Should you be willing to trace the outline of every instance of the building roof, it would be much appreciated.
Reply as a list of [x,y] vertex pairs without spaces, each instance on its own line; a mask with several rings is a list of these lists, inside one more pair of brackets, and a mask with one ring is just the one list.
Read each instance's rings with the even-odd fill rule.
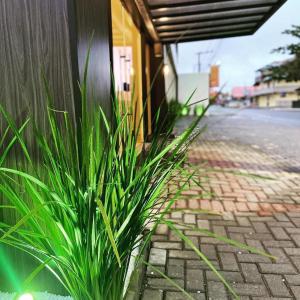
[[156,35],[154,40],[157,42],[168,43],[175,43],[202,40],[248,35],[255,33],[287,0],[135,0],[139,10],[144,16],[148,30]]
[[237,87],[233,87],[231,92],[231,96],[234,98],[239,99],[246,97],[252,97],[254,93],[255,89],[255,87],[253,86],[241,86]]

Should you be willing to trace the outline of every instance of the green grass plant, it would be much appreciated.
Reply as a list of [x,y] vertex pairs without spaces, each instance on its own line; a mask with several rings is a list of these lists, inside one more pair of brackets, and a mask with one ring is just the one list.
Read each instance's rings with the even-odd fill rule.
[[[160,223],[164,223],[195,250],[199,257],[211,266],[209,261],[176,226],[172,221],[167,219],[168,213],[184,188],[193,177],[194,172],[188,172],[183,168],[189,146],[200,133],[198,125],[204,113],[197,117],[185,131],[174,139],[170,139],[177,117],[164,129],[159,112],[154,119],[154,132],[152,141],[146,150],[139,151],[138,136],[142,120],[136,121],[135,109],[126,107],[118,96],[112,98],[112,119],[107,118],[101,107],[88,108],[87,65],[81,87],[81,117],[76,127],[67,112],[60,112],[49,106],[47,113],[48,133],[35,126],[35,141],[41,158],[37,163],[28,150],[22,134],[31,120],[26,120],[22,126],[18,128],[8,113],[1,107],[1,114],[9,125],[0,142],[0,193],[10,204],[0,209],[14,209],[19,217],[14,226],[0,222],[0,243],[16,248],[34,257],[40,264],[29,275],[23,286],[24,291],[28,290],[32,281],[45,268],[51,272],[75,300],[119,300],[124,298],[125,281],[132,251],[137,247],[145,248],[149,245],[152,235]],[[17,143],[20,145],[26,164],[23,170],[4,164],[11,148]],[[184,179],[182,186],[170,199],[162,197],[168,183],[177,175]],[[51,91],[46,87],[48,104],[52,103]],[[237,296],[220,274],[218,275],[233,294]],[[148,223],[153,224],[149,231]]]

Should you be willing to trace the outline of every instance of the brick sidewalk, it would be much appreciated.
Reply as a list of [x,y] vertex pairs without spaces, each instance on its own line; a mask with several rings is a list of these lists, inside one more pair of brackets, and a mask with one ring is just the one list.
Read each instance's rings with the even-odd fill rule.
[[[185,209],[184,211],[174,212],[170,216],[173,220],[211,230],[216,233],[236,240],[266,251],[278,258],[276,262],[264,257],[231,247],[213,238],[205,236],[199,232],[184,230],[185,233],[214,264],[241,297],[242,300],[250,299],[254,300],[283,299],[300,299],[300,175],[283,170],[292,170],[292,166],[286,166],[268,156],[262,152],[249,147],[228,142],[203,142],[190,150],[190,162],[195,165],[206,162],[206,168],[211,170],[199,176],[199,180],[204,187],[205,191],[196,186],[190,187],[176,203],[176,208]],[[205,299],[220,300],[232,298],[221,282],[197,256],[194,252],[162,224],[153,238],[149,261],[156,266],[192,295],[196,299]],[[147,270],[143,300],[179,300],[187,298],[168,282],[151,270]],[[235,174],[240,172],[261,175],[275,178],[272,180]],[[174,181],[169,188],[169,193],[173,193],[179,187],[180,181]],[[221,213],[221,215],[211,215],[199,213],[199,209],[210,210]]]

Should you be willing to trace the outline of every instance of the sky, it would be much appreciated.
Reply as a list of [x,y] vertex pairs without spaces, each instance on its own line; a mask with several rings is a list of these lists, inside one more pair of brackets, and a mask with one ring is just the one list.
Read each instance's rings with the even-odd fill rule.
[[197,57],[196,53],[200,51],[213,51],[201,57],[201,70],[207,73],[210,64],[220,63],[220,75],[221,87],[225,84],[224,91],[231,91],[232,87],[236,86],[253,85],[256,70],[274,61],[285,59],[287,55],[275,53],[271,53],[272,49],[294,42],[294,38],[282,34],[282,31],[289,28],[294,24],[300,25],[300,0],[288,0],[254,35],[250,36],[213,40],[200,42],[182,43],[178,45],[178,53],[176,60],[178,73],[191,73],[197,71]]

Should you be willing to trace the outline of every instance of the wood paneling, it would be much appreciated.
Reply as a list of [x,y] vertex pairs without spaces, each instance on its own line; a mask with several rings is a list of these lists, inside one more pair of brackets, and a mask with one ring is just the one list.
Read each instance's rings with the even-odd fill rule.
[[0,101],[13,116],[18,121],[24,120],[25,116],[29,113],[41,124],[43,121],[44,114],[47,103],[46,102],[42,77],[43,71],[49,84],[54,97],[54,108],[61,110],[67,110],[73,115],[74,111],[71,63],[70,58],[69,35],[66,0],[29,0],[25,1],[17,0],[1,0],[0,3],[0,68],[1,72],[0,93]]
[[[68,21],[68,8],[66,0],[0,0],[0,68],[1,72],[0,89],[0,102],[20,125],[29,115],[41,126],[45,128],[45,116],[47,104],[43,79],[43,73],[53,94],[53,108],[60,110],[67,110],[74,118],[73,83],[70,50],[70,39]],[[5,254],[5,264],[11,267],[16,277],[16,281],[22,282],[37,265],[30,258],[11,249],[2,249]],[[36,283],[36,289],[52,290],[61,291],[57,282],[49,273],[43,272]],[[14,282],[7,276],[7,270],[1,265],[0,272],[0,290],[15,290]],[[34,157],[38,156],[36,149],[33,145],[32,130],[28,129],[25,136]],[[14,150],[10,159],[17,167],[24,169],[22,162],[18,155],[20,151]],[[13,223],[20,218],[9,212],[2,212],[2,220]],[[5,129],[6,125],[1,115],[0,120],[0,135]]]
[[151,93],[152,115],[152,121],[154,120],[157,113],[160,108],[160,120],[159,124],[163,126],[166,120],[167,112],[167,105],[165,93],[165,81],[163,72],[164,62],[164,57],[155,57],[154,49],[152,45],[150,48],[151,64],[151,81],[153,85],[152,88]]
[[111,89],[111,27],[110,0],[75,0],[76,5],[77,27],[78,62],[80,77],[82,79],[85,61],[90,42],[91,40],[91,53],[89,67],[88,79],[90,100],[90,104],[95,103],[100,104],[105,111],[105,112],[109,114],[111,110],[111,103],[110,99]]
[[[20,125],[29,115],[43,128],[47,129],[45,120],[47,103],[42,73],[44,74],[53,95],[53,107],[58,110],[68,111],[76,123],[80,115],[80,102],[78,84],[82,77],[89,42],[93,33],[88,79],[90,102],[91,107],[95,104],[101,104],[109,115],[111,103],[110,94],[110,84],[111,80],[110,69],[111,46],[110,23],[110,0],[0,0],[0,102]],[[22,255],[7,249],[7,264],[11,261],[13,270],[21,282],[34,268],[34,263],[28,258],[24,259]],[[58,293],[63,293],[58,284],[49,273],[41,275],[32,289],[39,290],[46,290]],[[16,290],[10,280],[5,279],[6,272],[2,267],[0,259],[0,290]],[[28,129],[25,135],[27,142],[34,156],[38,159],[38,153],[33,145],[32,130]],[[4,213],[0,209],[0,220],[13,223],[19,218],[10,212]],[[17,155],[22,152],[15,150],[10,158],[16,166],[23,163]],[[4,119],[0,115],[0,138],[6,127]]]

